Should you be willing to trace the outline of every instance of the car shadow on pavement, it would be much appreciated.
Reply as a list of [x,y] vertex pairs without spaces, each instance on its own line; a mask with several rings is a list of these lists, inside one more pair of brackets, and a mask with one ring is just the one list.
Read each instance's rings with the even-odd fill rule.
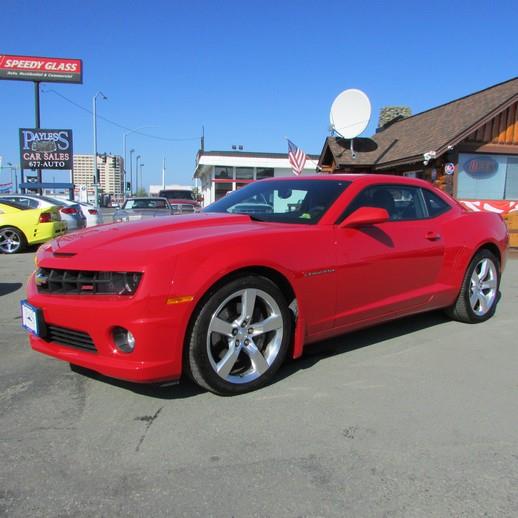
[[69,365],[72,371],[94,380],[106,383],[106,384],[132,391],[137,394],[165,400],[174,399],[181,399],[205,393],[206,391],[187,379],[182,379],[179,383],[174,382],[170,384],[162,384],[164,385],[144,383],[140,384],[108,377],[94,371],[75,365]]
[[19,282],[11,283],[2,283],[4,282],[0,283],[0,296],[15,292],[24,286],[23,285],[23,284]]
[[[443,324],[451,320],[440,310],[399,319],[362,330],[353,332],[309,345],[301,358],[287,361],[281,368],[274,378],[272,384],[276,383],[300,370],[310,368],[323,359],[348,352],[412,333],[431,327]],[[106,383],[113,386],[129,390],[138,394],[164,400],[183,399],[207,392],[184,376],[179,383],[166,386],[153,384],[139,384],[107,377],[96,372],[80,367],[70,365],[73,371],[92,379]]]
[[321,360],[340,354],[344,354],[361,348],[378,344],[391,339],[396,338],[442,324],[452,320],[441,311],[434,311],[399,319],[364,329],[344,334],[312,344],[307,346],[302,357],[296,360],[289,361],[279,371],[275,377],[273,384],[291,375],[300,370],[310,368]]

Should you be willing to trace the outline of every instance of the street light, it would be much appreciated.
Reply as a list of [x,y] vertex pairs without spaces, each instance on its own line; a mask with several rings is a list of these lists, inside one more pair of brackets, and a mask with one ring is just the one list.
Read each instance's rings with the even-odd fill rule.
[[129,192],[130,190],[130,196],[132,195],[133,189],[132,167],[132,156],[135,151],[136,150],[132,149],[130,151],[130,161],[129,159],[130,167],[130,187]]
[[135,190],[136,194],[138,191],[138,175],[139,163],[141,156],[142,155],[137,155],[136,159],[135,178],[136,189]]
[[143,179],[142,170],[144,166],[144,165],[142,162],[140,165],[140,185],[141,187],[139,188],[143,189]]
[[96,105],[97,97],[100,96],[103,100],[107,100],[107,97],[99,90],[93,97],[92,101],[93,109],[93,171],[94,175],[95,197],[95,206],[98,207],[99,206],[98,193],[99,183],[97,163],[97,124]]
[[[123,134],[123,147],[124,167],[123,176],[126,177],[126,153],[127,149],[126,142],[127,136],[138,131],[142,129],[151,128],[155,128],[159,126],[151,125],[144,125],[146,126],[141,126],[132,130],[129,131]],[[130,174],[130,182],[132,188],[133,184],[131,178],[131,171]],[[130,152],[130,162],[131,160],[131,150]],[[130,163],[130,171],[131,169],[131,161]]]

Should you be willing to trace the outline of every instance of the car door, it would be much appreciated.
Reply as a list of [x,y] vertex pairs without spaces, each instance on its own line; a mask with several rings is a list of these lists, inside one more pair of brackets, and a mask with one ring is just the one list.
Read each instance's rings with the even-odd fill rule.
[[356,327],[363,322],[403,315],[425,304],[430,298],[442,268],[444,248],[437,222],[429,216],[427,207],[420,188],[403,184],[387,184],[367,187],[352,201],[341,220],[360,207],[367,206],[385,208],[389,214],[389,221],[380,224],[354,228],[335,227],[338,270],[338,293],[335,326],[341,328]]

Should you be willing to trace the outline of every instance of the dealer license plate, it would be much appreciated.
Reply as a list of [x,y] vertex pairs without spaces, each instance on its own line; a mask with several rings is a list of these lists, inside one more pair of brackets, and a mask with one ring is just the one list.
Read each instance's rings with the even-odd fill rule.
[[22,325],[27,331],[37,336],[40,334],[39,309],[29,304],[26,300],[21,300]]

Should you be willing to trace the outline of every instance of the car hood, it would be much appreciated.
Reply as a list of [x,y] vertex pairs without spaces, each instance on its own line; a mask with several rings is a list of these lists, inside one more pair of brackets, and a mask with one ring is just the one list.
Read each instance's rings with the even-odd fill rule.
[[92,264],[117,264],[120,269],[126,264],[143,265],[153,261],[152,252],[160,251],[165,254],[166,250],[171,252],[180,251],[183,247],[190,246],[195,241],[201,245],[210,240],[218,240],[227,235],[263,231],[273,225],[252,221],[248,215],[216,214],[201,213],[184,216],[172,216],[168,218],[156,218],[134,222],[102,225],[65,235],[41,247],[38,253],[38,259],[65,258],[74,258],[74,268],[91,268]]

